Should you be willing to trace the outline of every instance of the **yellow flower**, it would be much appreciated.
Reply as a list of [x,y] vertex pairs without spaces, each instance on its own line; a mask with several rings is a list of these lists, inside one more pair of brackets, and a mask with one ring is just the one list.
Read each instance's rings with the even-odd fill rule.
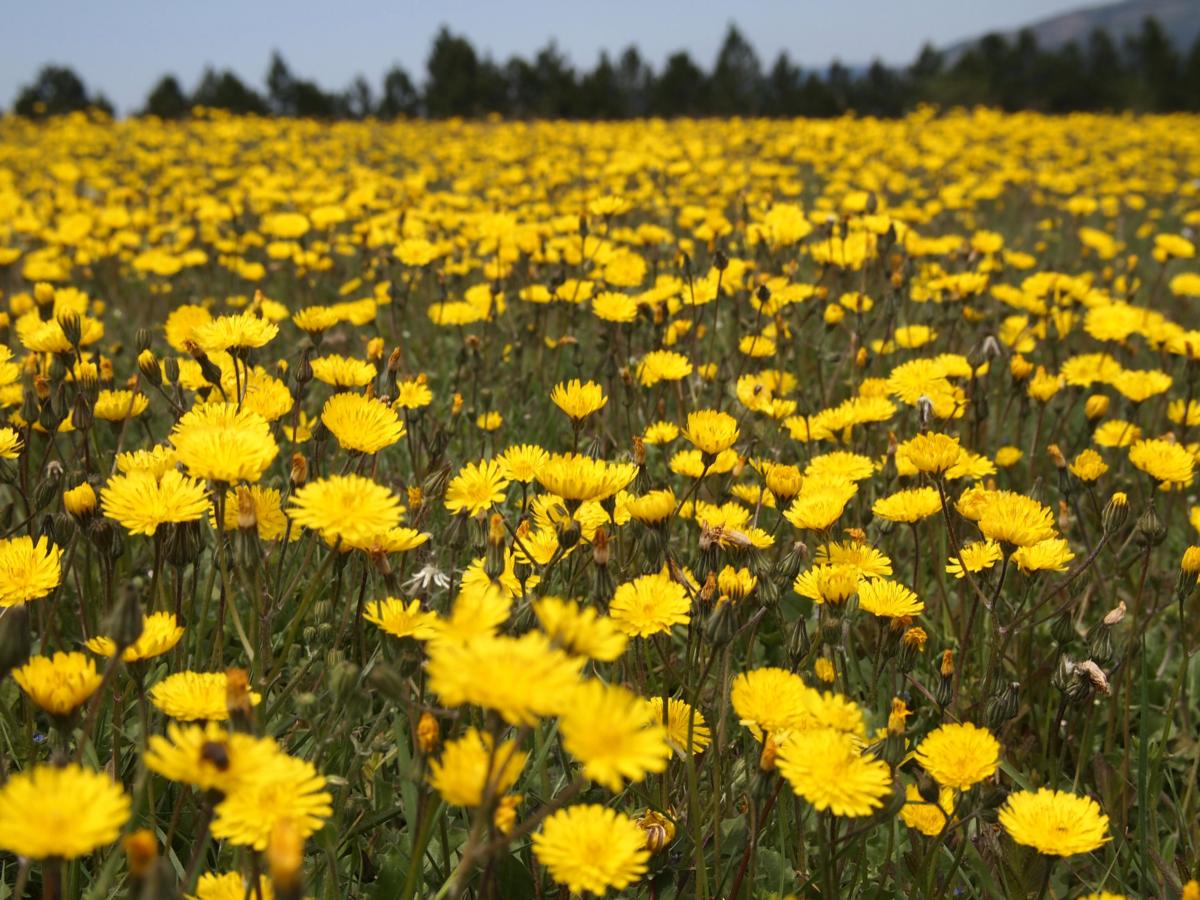
[[684,436],[703,453],[714,456],[732,447],[739,437],[739,430],[736,419],[727,413],[711,410],[700,410],[689,414]]
[[533,610],[543,630],[555,644],[573,654],[608,662],[618,659],[625,649],[628,638],[612,619],[599,614],[595,609],[554,597],[544,597],[533,602]]
[[273,740],[231,731],[213,721],[200,725],[181,725],[169,721],[166,736],[150,735],[144,758],[147,768],[172,781],[193,785],[205,791],[216,790],[223,794],[230,794],[246,779],[262,768],[271,764],[281,752]]
[[123,789],[106,775],[71,764],[62,767],[40,765],[11,777],[0,789],[0,848],[23,857],[42,860],[53,857],[75,859],[115,841],[130,815],[131,803]]
[[693,367],[690,361],[684,355],[668,350],[656,350],[646,354],[637,367],[638,378],[644,387],[650,387],[662,381],[680,381],[692,373]]
[[1053,514],[1049,509],[1030,497],[1008,491],[993,491],[987,493],[983,501],[977,524],[984,537],[1002,544],[1026,547],[1055,537]]
[[[279,539],[286,531],[287,519],[281,508],[281,491],[256,485],[250,486],[241,485],[227,495],[225,501],[224,527],[228,532],[253,529],[261,540],[270,541]],[[210,510],[210,521],[216,529],[216,505]],[[289,540],[297,540],[300,536],[298,531],[293,531]]]
[[353,393],[338,393],[327,399],[321,414],[321,421],[334,436],[343,449],[371,454],[393,445],[406,435],[405,427],[392,408],[380,400]]
[[767,735],[781,735],[798,727],[808,720],[814,690],[808,687],[798,675],[780,668],[764,667],[740,674],[734,678],[731,689],[731,703],[741,723],[760,741]]
[[619,585],[609,605],[609,614],[618,627],[631,637],[646,637],[655,633],[669,632],[674,625],[687,624],[690,620],[691,601],[685,588],[673,579],[667,571],[663,571],[642,576]]
[[220,873],[203,873],[197,882],[195,900],[245,900],[249,897],[259,900],[273,900],[275,896],[269,878],[265,875],[259,876],[259,883],[256,888],[239,872]]
[[332,815],[332,796],[326,789],[326,781],[309,762],[279,753],[268,764],[258,768],[239,783],[236,790],[215,806],[211,830],[214,838],[225,840],[236,846],[247,846],[259,851],[265,850],[276,824],[289,821],[303,839],[323,828],[326,818]]
[[557,384],[550,393],[550,400],[569,417],[576,424],[604,407],[608,401],[601,386],[589,380],[582,384],[578,378],[570,381]]
[[90,484],[84,482],[63,492],[63,504],[66,511],[77,518],[85,517],[94,511],[97,503],[96,493]]
[[35,542],[27,535],[9,539],[0,539],[0,607],[14,606],[44,597],[56,588],[61,580],[61,564],[62,550],[43,536]]
[[230,484],[238,482],[257,482],[278,454],[278,447],[271,433],[269,423],[259,414],[231,403],[198,405],[183,416],[171,431],[171,439],[179,460],[193,477]]
[[[184,721],[206,720],[211,721],[225,721],[229,716],[228,706],[229,678],[225,672],[207,673],[184,671],[169,675],[150,689],[149,696],[154,706],[172,718]],[[257,705],[261,700],[261,695],[256,692],[250,692],[249,697],[251,705]]]
[[483,635],[464,643],[451,640],[437,640],[428,645],[426,669],[429,687],[447,707],[470,704],[494,710],[509,724],[534,725],[539,717],[560,713],[569,702],[578,679],[580,660],[551,645],[548,638],[537,632],[529,632],[518,638]]
[[710,744],[711,736],[710,730],[701,712],[682,700],[672,698],[668,700],[667,715],[664,721],[663,711],[663,698],[656,696],[645,701],[650,714],[650,721],[663,724],[666,729],[668,742],[672,750],[681,757],[686,756],[689,747],[692,754],[701,753]]
[[[183,636],[185,629],[178,622],[173,613],[165,612],[157,612],[144,616],[142,633],[135,643],[125,649],[121,657],[124,662],[136,662],[158,656],[171,650]],[[85,646],[91,651],[100,655],[110,657],[116,653],[116,644],[110,637],[96,636],[86,642]]]
[[314,377],[319,381],[340,388],[351,388],[364,387],[374,379],[377,373],[375,365],[369,362],[334,354],[312,359],[311,364]]
[[803,797],[819,811],[828,810],[837,816],[858,817],[870,815],[892,792],[891,772],[885,762],[865,755],[858,748],[856,739],[850,734],[829,728],[815,728],[792,735],[780,746],[776,764],[778,769],[797,795]]
[[464,465],[448,485],[444,501],[447,509],[454,513],[462,513],[472,516],[478,515],[495,505],[503,502],[509,482],[504,472],[504,467],[500,461],[493,459]]
[[326,543],[344,550],[356,549],[368,550],[379,537],[399,525],[402,508],[398,498],[384,486],[361,476],[352,474],[334,476],[310,482],[297,490],[290,499],[288,514],[298,525],[318,531]]
[[546,490],[568,502],[581,502],[607,499],[628,485],[637,474],[637,467],[630,463],[611,463],[580,454],[551,454],[536,475],[537,480]]
[[625,688],[591,679],[577,687],[558,721],[564,749],[583,764],[583,774],[614,792],[621,790],[624,781],[640,782],[649,774],[664,771],[670,754],[665,727],[652,719],[644,700]]
[[890,521],[904,523],[912,523],[937,514],[941,511],[941,500],[935,487],[922,487],[913,489],[901,490],[876,500],[871,511],[880,518]]
[[943,725],[929,733],[916,748],[916,760],[940,785],[962,791],[993,775],[998,768],[1000,745],[988,730],[969,723]]
[[1187,449],[1172,441],[1161,439],[1139,440],[1130,448],[1129,457],[1133,465],[1158,481],[1162,490],[1181,489],[1193,484],[1195,459]]
[[964,451],[957,438],[934,432],[930,432],[914,437],[897,448],[897,461],[903,456],[917,471],[932,474],[943,474],[957,464]]
[[1094,482],[1108,471],[1109,467],[1097,452],[1089,448],[1082,451],[1075,457],[1069,467],[1069,471],[1082,481],[1088,483]]
[[250,312],[221,316],[208,322],[197,324],[192,327],[192,339],[204,350],[209,353],[233,349],[246,349],[262,347],[278,334],[278,326]]
[[184,475],[170,468],[159,477],[147,470],[133,470],[129,474],[112,476],[102,490],[101,501],[105,516],[118,522],[131,533],[153,536],[160,524],[186,522],[200,519],[210,507],[209,500],[202,482]]
[[384,600],[368,603],[364,610],[364,618],[389,634],[399,638],[413,637],[419,640],[426,640],[438,635],[437,617],[435,613],[422,611],[420,600],[415,599],[407,603],[401,599],[389,597]]
[[874,615],[886,618],[917,617],[924,609],[924,604],[914,592],[903,585],[889,579],[876,577],[860,581],[858,587],[859,604],[863,610]]
[[541,446],[530,444],[510,446],[499,458],[504,476],[513,481],[525,484],[529,484],[534,480],[539,469],[548,458],[549,454]]
[[912,828],[929,837],[935,837],[941,834],[946,825],[947,817],[953,812],[954,802],[953,790],[944,787],[940,789],[937,802],[930,802],[923,799],[915,785],[908,784],[905,790],[906,802],[899,814],[901,819],[907,827]]
[[93,413],[96,418],[114,422],[121,421],[139,416],[148,408],[149,398],[142,394],[124,390],[119,391],[107,390],[100,391],[93,408]]
[[1110,840],[1108,832],[1109,821],[1095,801],[1090,798],[1041,787],[1037,792],[1025,790],[1010,794],[999,814],[999,823],[1017,843],[1033,847],[1041,853],[1053,856],[1067,856],[1094,851]]
[[432,393],[428,386],[426,377],[422,374],[413,379],[400,381],[397,385],[397,398],[394,405],[398,408],[407,409],[419,409],[429,405],[432,401],[433,397]]
[[598,896],[604,895],[611,887],[621,891],[637,881],[646,871],[650,853],[645,847],[645,834],[636,822],[628,816],[600,805],[573,805],[556,812],[546,819],[541,829],[532,839],[534,854],[556,883],[566,886],[573,893],[589,892]]
[[22,666],[13,671],[13,678],[26,694],[40,707],[53,715],[66,716],[87,700],[99,687],[103,679],[92,660],[81,653],[75,652],[66,653],[58,652],[51,657],[43,656],[33,656]]
[[470,727],[462,737],[445,743],[440,757],[430,762],[429,783],[448,805],[475,807],[483,802],[485,795],[494,799],[509,790],[516,783],[529,755],[518,750],[515,740],[504,741],[494,748],[492,735]]
[[22,440],[17,431],[9,427],[0,428],[0,459],[17,459],[24,445]]

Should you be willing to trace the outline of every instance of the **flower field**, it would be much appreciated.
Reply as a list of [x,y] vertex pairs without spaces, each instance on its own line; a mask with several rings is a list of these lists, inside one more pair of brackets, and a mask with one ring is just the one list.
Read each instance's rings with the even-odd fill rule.
[[922,109],[902,119],[327,123],[204,115],[186,121],[0,118],[0,897],[399,898],[1200,897],[1200,504],[1194,475],[1200,456],[1200,120],[1192,116],[1048,116]]

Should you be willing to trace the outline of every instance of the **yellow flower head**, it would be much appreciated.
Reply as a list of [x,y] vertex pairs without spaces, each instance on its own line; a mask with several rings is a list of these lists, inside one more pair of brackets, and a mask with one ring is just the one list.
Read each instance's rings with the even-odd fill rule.
[[52,857],[75,859],[114,842],[130,815],[131,803],[128,795],[106,775],[72,764],[62,767],[40,765],[11,777],[0,790],[0,848],[23,857],[42,860]]
[[44,656],[33,656],[21,667],[13,671],[14,679],[24,692],[40,707],[53,715],[62,716],[68,715],[88,699],[99,687],[103,679],[96,669],[95,662],[80,652],[59,652],[50,657]]

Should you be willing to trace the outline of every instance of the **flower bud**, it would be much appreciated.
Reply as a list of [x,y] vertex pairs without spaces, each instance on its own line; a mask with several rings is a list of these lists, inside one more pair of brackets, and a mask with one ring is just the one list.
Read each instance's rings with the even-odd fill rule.
[[420,751],[427,755],[432,754],[437,748],[440,742],[440,725],[432,713],[425,711],[420,717],[417,728],[417,740]]
[[273,827],[270,834],[266,855],[271,880],[275,895],[280,900],[298,900],[302,895],[303,838],[293,821],[288,818],[281,818]]
[[676,832],[676,827],[673,821],[662,814],[648,809],[643,815],[635,819],[636,824],[645,832],[645,848],[653,854],[662,850],[674,839]]
[[1162,543],[1166,536],[1166,528],[1157,514],[1152,502],[1138,519],[1135,526],[1135,538],[1138,544],[1147,549],[1157,546]]
[[1113,533],[1120,529],[1127,519],[1129,514],[1129,508],[1127,496],[1122,492],[1114,492],[1103,510],[1102,519],[1102,525],[1105,533]]
[[24,664],[29,657],[31,650],[31,637],[28,608],[28,604],[20,604],[0,610],[0,679],[6,677],[11,670]]
[[139,882],[143,880],[154,865],[158,857],[157,843],[153,832],[148,829],[139,829],[126,836],[122,844],[126,855],[129,873],[132,879]]
[[998,728],[1005,722],[1016,716],[1019,708],[1019,682],[1010,682],[1003,685],[989,698],[986,710],[989,724],[993,730]]
[[1101,394],[1094,394],[1089,396],[1085,402],[1084,411],[1088,420],[1095,420],[1101,418],[1108,412],[1110,401],[1108,396]]

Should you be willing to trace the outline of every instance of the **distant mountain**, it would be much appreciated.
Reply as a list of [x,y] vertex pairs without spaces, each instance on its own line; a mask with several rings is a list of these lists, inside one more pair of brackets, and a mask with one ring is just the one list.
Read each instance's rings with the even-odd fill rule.
[[[1200,35],[1200,0],[1122,0],[1118,2],[1084,7],[1038,21],[1026,26],[1036,37],[1041,48],[1057,49],[1072,41],[1083,47],[1090,33],[1098,28],[1106,31],[1119,45],[1125,37],[1138,31],[1146,17],[1155,17],[1180,54],[1186,54]],[[945,49],[947,58],[953,60],[979,39],[981,35],[958,42]],[[1011,38],[1021,29],[1001,33]]]

